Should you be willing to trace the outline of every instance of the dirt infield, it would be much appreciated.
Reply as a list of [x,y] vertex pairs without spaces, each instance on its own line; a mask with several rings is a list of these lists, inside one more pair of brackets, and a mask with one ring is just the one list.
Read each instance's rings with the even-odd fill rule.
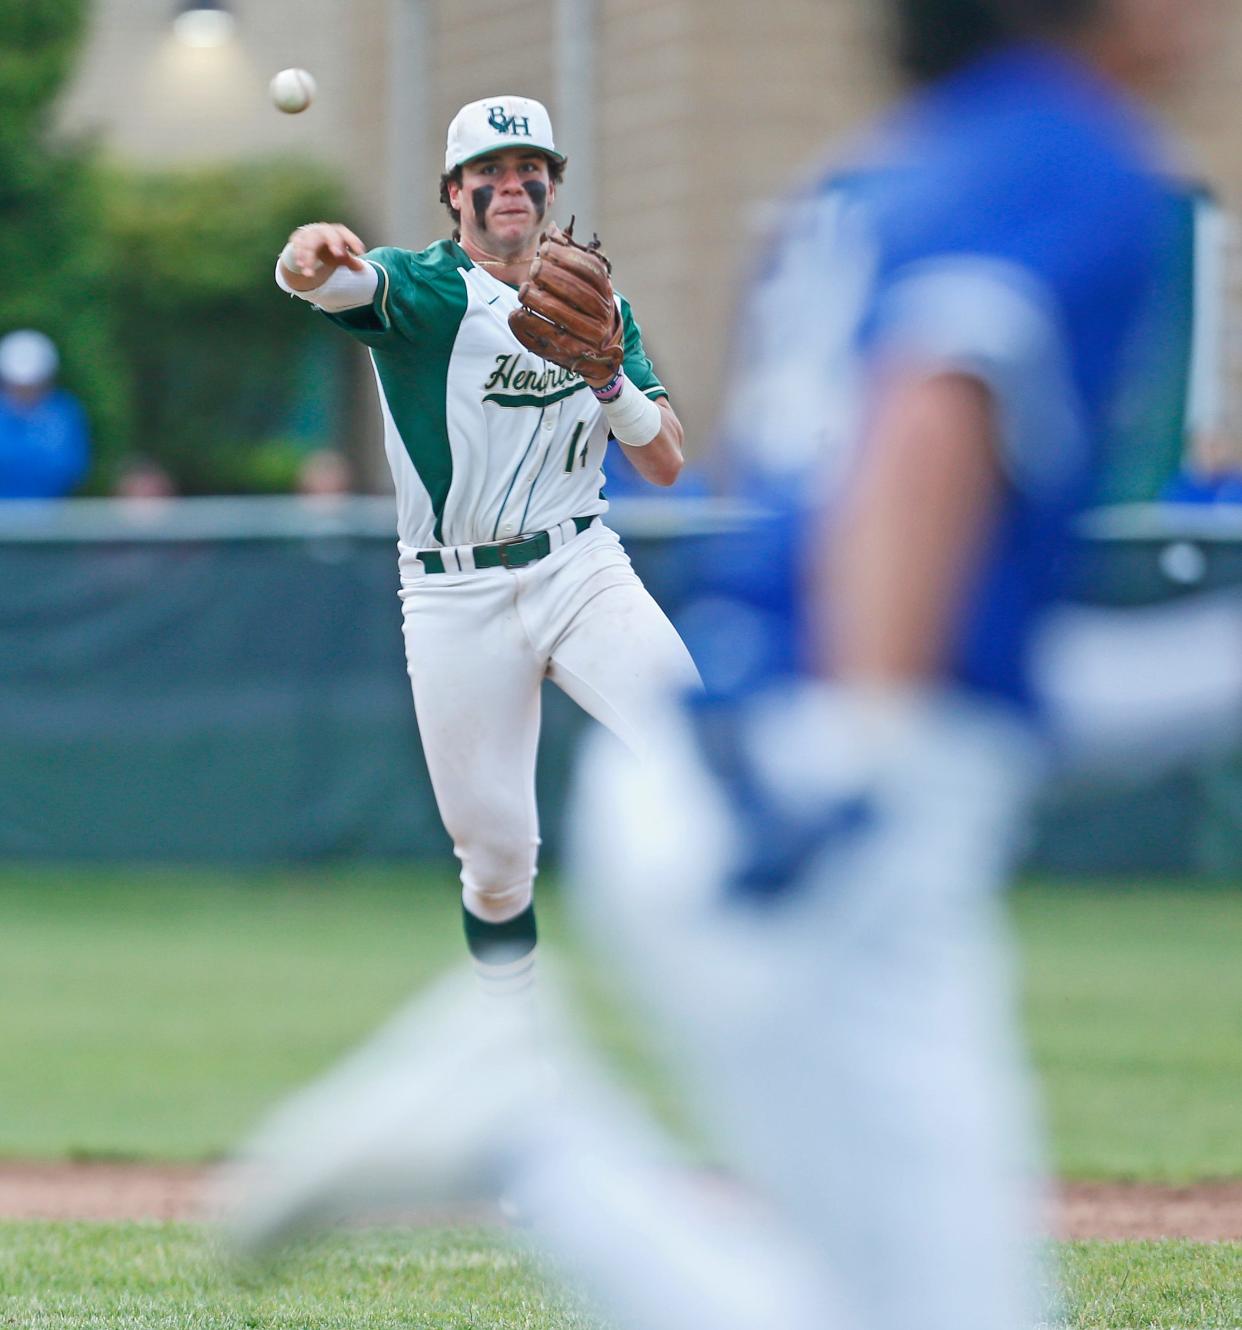
[[1069,1183],[1060,1187],[1054,1231],[1058,1237],[1079,1240],[1109,1240],[1182,1238],[1201,1241],[1242,1241],[1242,1181],[1230,1180],[1183,1186],[1165,1186],[1137,1183]]
[[[195,1217],[204,1180],[202,1170],[188,1166],[161,1166],[114,1163],[40,1163],[0,1162],[0,1219],[173,1220]],[[1242,1181],[1222,1181],[1179,1187],[1121,1183],[1071,1183],[1060,1187],[1050,1227],[1056,1237],[1080,1240],[1107,1240],[1181,1238],[1203,1241],[1242,1241]]]
[[192,1218],[196,1212],[202,1188],[203,1170],[188,1166],[111,1163],[35,1163],[0,1161],[0,1219],[172,1220]]

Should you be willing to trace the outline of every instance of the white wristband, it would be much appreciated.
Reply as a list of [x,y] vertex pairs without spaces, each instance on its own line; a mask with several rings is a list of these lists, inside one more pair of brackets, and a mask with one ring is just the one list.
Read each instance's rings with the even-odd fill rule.
[[378,285],[378,274],[375,266],[368,261],[360,272],[342,265],[330,272],[320,285],[304,292],[291,286],[284,273],[285,262],[283,254],[276,266],[275,276],[276,284],[287,293],[328,312],[339,312],[362,307],[371,303]]
[[657,402],[648,397],[626,376],[619,395],[612,401],[602,405],[610,430],[619,442],[634,447],[645,446],[656,438],[662,427],[662,414]]

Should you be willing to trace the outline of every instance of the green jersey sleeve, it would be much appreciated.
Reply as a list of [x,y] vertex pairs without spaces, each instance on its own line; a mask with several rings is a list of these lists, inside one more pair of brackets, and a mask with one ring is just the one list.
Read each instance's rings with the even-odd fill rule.
[[623,366],[626,376],[650,398],[668,397],[667,391],[659,379],[643,345],[641,330],[634,317],[628,300],[622,295],[620,301],[624,339],[624,349]]
[[378,282],[370,304],[338,312],[324,311],[326,317],[365,344],[372,347],[382,346],[401,331],[396,314],[399,305],[409,303],[413,292],[407,289],[411,284],[406,280],[401,251],[389,246],[368,251],[363,257],[377,272]]
[[466,307],[466,292],[461,275],[462,269],[472,266],[464,251],[447,240],[418,253],[393,247],[382,247],[367,252],[363,257],[377,271],[378,283],[370,304],[334,313],[325,316],[366,345],[376,350],[395,349],[402,341],[416,343],[421,350],[453,338]]

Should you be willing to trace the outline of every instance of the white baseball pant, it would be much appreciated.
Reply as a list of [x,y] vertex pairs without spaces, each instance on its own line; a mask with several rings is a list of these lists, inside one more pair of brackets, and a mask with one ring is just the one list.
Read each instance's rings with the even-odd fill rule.
[[503,923],[519,914],[530,902],[540,836],[535,794],[535,771],[543,679],[547,677],[637,753],[648,745],[655,694],[697,685],[698,675],[675,629],[640,582],[616,534],[598,522],[545,557],[524,567],[426,575],[402,588],[406,653],[420,734],[439,811],[462,866],[463,899],[469,912],[486,922]]

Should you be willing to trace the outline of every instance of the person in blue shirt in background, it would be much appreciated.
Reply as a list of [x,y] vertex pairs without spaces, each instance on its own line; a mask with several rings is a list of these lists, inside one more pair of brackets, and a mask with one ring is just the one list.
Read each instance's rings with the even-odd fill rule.
[[427,1199],[499,1183],[542,1240],[622,1324],[649,1329],[1015,1330],[1039,1319],[1033,1267],[1039,1162],[998,901],[1048,749],[1036,650],[1072,571],[1074,520],[1094,495],[1128,348],[1166,247],[1168,150],[1140,99],[1182,77],[1212,36],[1213,0],[889,0],[897,51],[911,93],[832,167],[780,205],[735,337],[741,357],[720,435],[735,493],[766,515],[702,550],[697,599],[679,624],[704,678],[705,695],[669,706],[661,746],[641,766],[596,735],[584,759],[581,800],[570,816],[572,896],[668,1045],[711,1145],[759,1206],[725,1205],[658,1165],[657,1133],[613,1092],[584,1093],[584,1075],[560,1074],[555,1094],[496,1021],[470,1017],[450,990],[406,1011],[377,1043],[278,1115],[252,1152],[269,1173],[242,1201],[238,1233],[258,1250],[308,1222],[376,1198]]
[[87,472],[90,458],[88,425],[83,411],[75,396],[55,384],[60,359],[52,341],[41,332],[19,329],[0,339],[0,499],[32,499],[64,497],[80,484]]

